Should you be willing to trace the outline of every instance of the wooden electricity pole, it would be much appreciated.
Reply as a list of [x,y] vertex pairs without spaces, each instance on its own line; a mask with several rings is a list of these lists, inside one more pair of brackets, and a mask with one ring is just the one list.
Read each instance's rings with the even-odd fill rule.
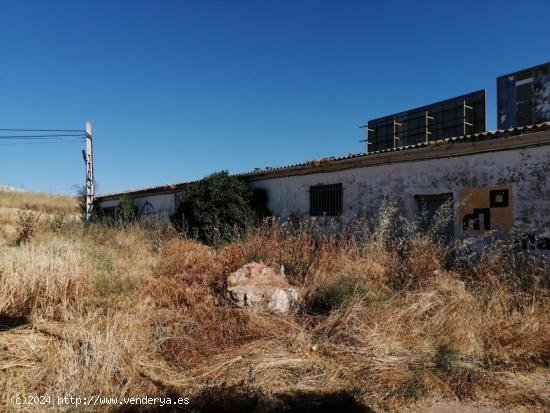
[[86,221],[90,218],[92,212],[95,195],[93,163],[92,140],[92,126],[90,122],[86,122],[85,127],[85,140],[86,144],[85,149],[85,154],[83,150],[84,161],[86,166]]

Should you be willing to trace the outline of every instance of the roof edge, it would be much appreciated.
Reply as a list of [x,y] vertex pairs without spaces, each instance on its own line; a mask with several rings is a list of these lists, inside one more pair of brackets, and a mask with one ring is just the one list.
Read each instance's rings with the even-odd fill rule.
[[[368,153],[357,153],[339,157],[331,157],[278,167],[270,167],[252,171],[233,174],[231,175],[248,180],[267,179],[295,174],[313,173],[327,171],[343,164],[354,164],[365,159],[378,156],[387,160],[383,162],[391,162],[393,157],[400,158],[397,154],[410,153],[411,160],[423,159],[410,152],[423,148],[439,148],[448,147],[455,144],[483,141],[487,141],[531,134],[539,132],[550,131],[550,121],[541,124],[483,132],[412,145],[405,146]],[[183,182],[104,194],[96,197],[96,201],[112,200],[124,195],[136,195],[171,193],[199,180]]]

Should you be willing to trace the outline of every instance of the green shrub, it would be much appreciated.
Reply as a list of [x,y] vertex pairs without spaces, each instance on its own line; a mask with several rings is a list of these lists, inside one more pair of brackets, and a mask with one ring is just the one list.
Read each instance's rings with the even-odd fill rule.
[[434,365],[436,369],[444,373],[450,373],[454,372],[458,369],[459,365],[459,352],[454,348],[448,345],[442,345],[437,348],[436,353],[434,357]]
[[172,218],[176,228],[191,237],[197,238],[209,245],[218,245],[237,238],[242,235],[246,227],[254,222],[256,217],[266,213],[266,205],[267,197],[254,192],[242,179],[230,175],[226,170],[211,175],[199,181],[187,185],[180,194],[180,203]]
[[321,314],[325,314],[331,311],[342,307],[345,303],[351,299],[355,292],[356,286],[352,280],[343,278],[330,282],[322,282],[317,286],[309,300],[309,308],[312,313]]
[[119,203],[116,209],[116,217],[118,224],[124,226],[128,225],[132,223],[136,220],[137,216],[137,212],[133,205],[132,201],[127,195],[122,195],[119,199]]
[[313,314],[326,314],[343,307],[353,299],[361,303],[362,306],[366,308],[374,304],[387,301],[390,297],[386,291],[368,287],[364,282],[353,277],[343,276],[327,281],[320,282],[309,297],[307,301],[307,311]]
[[138,209],[133,204],[133,200],[127,195],[121,195],[118,199],[118,206],[101,208],[102,207],[97,206],[93,209],[90,218],[87,222],[90,224],[102,224],[111,227],[116,227],[125,228],[135,223],[139,217]]

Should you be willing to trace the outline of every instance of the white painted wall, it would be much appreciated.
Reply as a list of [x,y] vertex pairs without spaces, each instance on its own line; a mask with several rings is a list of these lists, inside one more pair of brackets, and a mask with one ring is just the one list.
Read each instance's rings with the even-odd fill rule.
[[[133,205],[141,211],[146,202],[149,202],[152,206],[155,214],[160,215],[169,216],[175,212],[175,204],[176,194],[171,193],[159,194],[142,195],[134,197],[130,194],[128,195],[133,201]],[[106,208],[118,206],[119,201],[115,199],[116,200],[103,200],[97,203],[100,208]]]
[[120,203],[119,202],[118,200],[101,200],[103,201],[98,201],[96,204],[97,207],[102,208],[111,208],[116,206]]
[[[455,236],[462,233],[462,218],[459,213],[459,191],[470,188],[491,187],[502,185],[512,185],[513,224],[519,230],[532,232],[550,240],[550,145],[527,148],[504,150],[450,157],[397,162],[359,167],[331,172],[323,172],[249,181],[252,187],[264,189],[268,195],[268,206],[275,215],[285,218],[291,215],[302,218],[309,218],[309,189],[311,185],[343,183],[343,195],[344,217],[351,219],[357,216],[365,217],[373,222],[377,221],[380,208],[388,200],[397,201],[406,216],[413,219],[418,213],[417,195],[432,195],[444,193],[453,193],[455,204]],[[157,214],[168,216],[176,210],[176,193],[143,195],[134,198],[134,205],[141,209],[148,200]],[[102,208],[116,206],[119,200],[105,200],[98,203]]]
[[152,205],[155,214],[164,215],[169,215],[174,213],[175,209],[175,194],[169,193],[170,194],[148,195],[142,196],[134,198],[133,201],[134,206],[141,210],[147,201]]
[[416,216],[418,209],[415,195],[438,194],[452,192],[455,200],[455,234],[461,234],[462,220],[458,212],[458,193],[461,189],[496,186],[506,184],[512,184],[512,196],[514,223],[519,229],[530,229],[545,237],[550,237],[550,145],[530,148],[509,150],[463,156],[376,165],[325,173],[291,176],[260,180],[251,182],[252,187],[265,189],[269,196],[268,206],[275,215],[285,218],[291,215],[303,218],[309,217],[309,187],[313,185],[343,183],[343,193],[344,217],[353,218],[359,215],[376,220],[380,208],[386,200],[395,200],[401,204],[405,214],[410,217]]

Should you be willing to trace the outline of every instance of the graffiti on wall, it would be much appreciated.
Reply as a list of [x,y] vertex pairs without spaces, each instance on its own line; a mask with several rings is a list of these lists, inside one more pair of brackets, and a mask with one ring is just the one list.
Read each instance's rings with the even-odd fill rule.
[[460,216],[462,219],[462,228],[464,232],[480,232],[497,229],[504,229],[508,230],[512,228],[513,224],[512,191],[511,185],[504,185],[506,186],[493,187],[471,188],[460,191],[459,199],[460,203]]

